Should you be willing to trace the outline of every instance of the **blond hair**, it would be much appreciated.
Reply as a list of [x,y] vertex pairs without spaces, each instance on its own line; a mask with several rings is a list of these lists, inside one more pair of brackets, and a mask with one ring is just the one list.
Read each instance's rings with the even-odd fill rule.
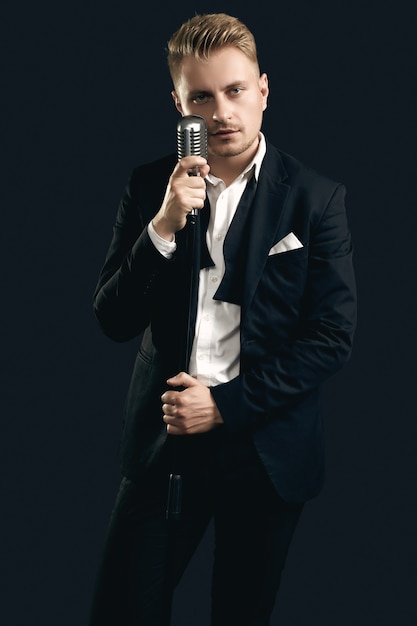
[[239,50],[249,58],[256,66],[259,71],[255,39],[251,31],[237,18],[223,13],[213,14],[197,15],[185,22],[172,36],[168,42],[168,66],[174,85],[178,82],[181,69],[181,63],[184,57],[193,57],[199,60],[207,60],[211,53],[225,47],[233,47]]

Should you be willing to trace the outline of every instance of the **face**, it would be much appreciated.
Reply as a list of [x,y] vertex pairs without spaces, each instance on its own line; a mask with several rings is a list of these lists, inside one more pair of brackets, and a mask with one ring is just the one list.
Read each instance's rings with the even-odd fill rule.
[[259,76],[258,69],[244,54],[235,48],[228,47],[212,54],[208,61],[200,61],[190,57],[184,59],[181,66],[181,74],[175,90],[172,94],[177,108],[182,115],[196,114],[205,118],[208,128],[209,163],[226,157],[241,161],[243,165],[250,162],[257,150],[263,113],[267,105],[268,83],[266,74]]

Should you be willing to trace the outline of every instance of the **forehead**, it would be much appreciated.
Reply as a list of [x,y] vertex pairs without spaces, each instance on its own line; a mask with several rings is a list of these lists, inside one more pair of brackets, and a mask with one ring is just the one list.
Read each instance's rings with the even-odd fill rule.
[[225,87],[236,82],[244,81],[247,82],[256,81],[259,77],[258,66],[237,48],[228,47],[212,53],[209,58],[200,60],[193,57],[185,57],[181,63],[177,88],[188,91],[197,89],[204,90]]

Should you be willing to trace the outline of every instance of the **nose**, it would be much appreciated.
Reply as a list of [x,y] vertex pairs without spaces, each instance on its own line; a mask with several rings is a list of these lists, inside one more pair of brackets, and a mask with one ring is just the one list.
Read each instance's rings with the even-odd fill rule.
[[231,119],[230,105],[226,102],[224,98],[217,98],[214,103],[214,108],[212,116],[213,120],[219,123],[225,123],[226,121]]

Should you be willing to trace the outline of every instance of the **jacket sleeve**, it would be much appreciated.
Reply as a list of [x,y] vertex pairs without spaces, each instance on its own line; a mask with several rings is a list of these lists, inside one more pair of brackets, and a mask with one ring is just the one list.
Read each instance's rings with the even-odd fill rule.
[[165,268],[172,262],[159,253],[150,240],[147,230],[147,223],[158,209],[157,203],[150,207],[150,213],[139,206],[139,191],[142,178],[136,169],[130,179],[120,203],[113,229],[113,237],[94,294],[94,311],[104,333],[115,341],[126,341],[140,334],[149,325],[153,300],[158,288],[159,279]]
[[231,381],[212,388],[212,393],[227,428],[233,432],[256,425],[272,417],[278,417],[320,386],[324,381],[335,373],[349,358],[356,321],[356,293],[352,257],[352,245],[344,206],[345,187],[338,184],[318,221],[311,229],[309,249],[308,272],[304,297],[302,320],[296,337],[273,348],[248,338],[243,338],[241,359],[241,373]]

